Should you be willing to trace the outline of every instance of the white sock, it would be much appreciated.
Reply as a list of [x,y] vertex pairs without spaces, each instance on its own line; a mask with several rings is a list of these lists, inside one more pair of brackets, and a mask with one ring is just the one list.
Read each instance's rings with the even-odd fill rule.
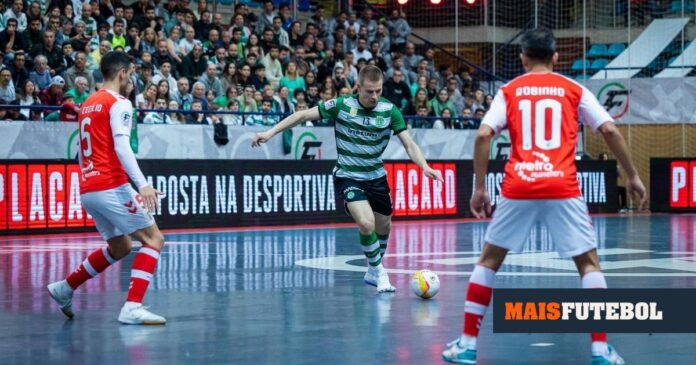
[[581,279],[582,283],[582,287],[586,289],[591,288],[608,288],[606,283],[605,278],[601,271],[593,271],[585,274]]
[[593,355],[603,355],[608,353],[608,346],[607,342],[603,342],[594,341],[591,345],[591,350]]
[[477,339],[476,337],[463,334],[462,334],[458,342],[458,346],[461,348],[470,349],[476,349]]
[[124,305],[124,307],[128,309],[132,309],[138,307],[142,305],[142,303],[139,303],[130,301],[126,301]]

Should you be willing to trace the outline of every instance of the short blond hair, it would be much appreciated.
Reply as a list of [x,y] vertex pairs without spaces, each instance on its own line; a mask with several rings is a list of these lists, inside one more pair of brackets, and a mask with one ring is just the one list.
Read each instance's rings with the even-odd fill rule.
[[361,69],[358,76],[358,84],[363,85],[365,81],[376,82],[381,81],[385,78],[381,69],[374,65],[367,65]]

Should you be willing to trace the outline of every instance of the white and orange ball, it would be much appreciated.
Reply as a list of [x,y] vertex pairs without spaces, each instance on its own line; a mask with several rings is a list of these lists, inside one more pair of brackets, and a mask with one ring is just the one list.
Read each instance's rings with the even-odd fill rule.
[[414,273],[411,279],[411,288],[415,295],[420,297],[424,299],[428,299],[434,297],[438,293],[440,286],[440,282],[438,276],[433,272],[429,270],[419,270]]

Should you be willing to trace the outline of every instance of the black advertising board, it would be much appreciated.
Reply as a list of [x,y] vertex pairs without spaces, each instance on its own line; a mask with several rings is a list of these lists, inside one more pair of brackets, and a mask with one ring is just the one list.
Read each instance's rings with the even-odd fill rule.
[[[335,194],[332,176],[334,161],[226,160],[140,160],[139,165],[153,186],[165,194],[155,215],[158,225],[163,228],[234,227],[242,226],[315,224],[351,221],[344,211],[343,202]],[[72,161],[23,161],[0,161],[0,234],[56,232],[94,230],[93,223],[81,206],[79,195],[79,167]],[[431,166],[443,172],[444,183],[434,182],[424,176],[414,163],[388,160],[385,164],[392,193],[395,220],[413,219],[470,218],[468,203],[473,187],[473,161],[430,161]],[[591,212],[616,212],[616,165],[614,161],[578,161],[578,180]],[[490,195],[494,205],[500,198],[504,161],[491,161],[486,179]]]

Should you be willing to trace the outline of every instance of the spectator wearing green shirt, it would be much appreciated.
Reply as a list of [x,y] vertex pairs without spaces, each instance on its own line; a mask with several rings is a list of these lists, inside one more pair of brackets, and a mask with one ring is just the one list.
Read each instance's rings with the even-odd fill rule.
[[67,91],[65,95],[69,95],[73,97],[75,105],[80,105],[86,100],[89,95],[88,87],[89,87],[88,81],[85,77],[79,76],[75,78],[75,86]]
[[113,48],[120,46],[124,48],[126,47],[125,27],[125,23],[123,19],[115,19],[113,25],[112,33],[108,35],[107,39],[111,43]]

